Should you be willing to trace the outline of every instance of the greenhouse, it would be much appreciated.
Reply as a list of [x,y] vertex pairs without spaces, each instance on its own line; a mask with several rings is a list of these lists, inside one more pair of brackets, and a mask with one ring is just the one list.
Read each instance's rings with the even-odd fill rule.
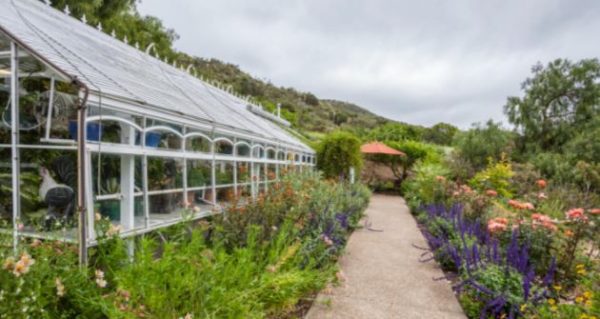
[[101,26],[89,26],[83,17],[78,19],[38,1],[0,0],[0,27],[0,226],[5,233],[12,233],[15,246],[22,237],[46,238],[78,242],[84,251],[95,243],[94,224],[98,218],[107,218],[120,229],[121,236],[131,236],[174,224],[185,218],[197,219],[216,213],[235,198],[237,204],[259,195],[287,169],[311,169],[316,160],[313,150],[298,140],[286,121],[233,92],[230,88],[196,77],[192,68],[169,63],[153,56],[153,43],[143,47],[104,33]]

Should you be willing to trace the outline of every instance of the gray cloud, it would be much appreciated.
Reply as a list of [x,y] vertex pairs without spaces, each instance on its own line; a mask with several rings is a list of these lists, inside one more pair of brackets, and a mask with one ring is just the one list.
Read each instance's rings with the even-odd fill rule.
[[600,48],[596,33],[600,28],[600,3],[593,0],[573,1],[561,0],[459,1],[327,0],[255,1],[233,0],[209,1],[180,0],[174,1],[144,0],[139,6],[141,13],[160,17],[167,26],[176,30],[181,37],[176,43],[177,49],[203,57],[213,57],[239,65],[243,69],[260,78],[268,78],[276,84],[313,92],[320,97],[354,102],[386,117],[412,123],[430,125],[440,121],[446,121],[462,127],[489,119],[503,120],[502,107],[508,95],[519,95],[521,82],[529,75],[530,67],[538,61],[546,62],[559,57],[574,59],[595,57]]

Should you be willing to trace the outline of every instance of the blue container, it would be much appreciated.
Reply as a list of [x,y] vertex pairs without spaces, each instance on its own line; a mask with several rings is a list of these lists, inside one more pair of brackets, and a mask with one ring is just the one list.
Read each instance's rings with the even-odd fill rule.
[[[90,122],[86,124],[87,133],[86,131],[87,136],[87,140],[92,141],[100,141],[100,137],[102,132],[102,126],[100,123]],[[73,120],[69,122],[69,132],[71,139],[77,140],[78,130],[78,125],[77,121]]]
[[[160,143],[162,135],[161,133],[155,132],[147,132],[145,135],[145,146],[148,147],[158,147]],[[140,145],[140,133],[136,131],[136,145]]]

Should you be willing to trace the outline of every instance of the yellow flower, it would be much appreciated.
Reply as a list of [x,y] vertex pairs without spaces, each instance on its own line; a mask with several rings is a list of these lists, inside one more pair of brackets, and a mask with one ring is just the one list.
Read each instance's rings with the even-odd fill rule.
[[523,312],[526,310],[527,306],[527,304],[522,304],[520,307],[520,311]]
[[581,315],[580,315],[579,319],[588,319],[590,318],[586,315],[588,314],[583,314]]
[[587,273],[585,269],[578,269],[577,272],[578,275],[585,275]]
[[581,269],[585,268],[585,265],[583,264],[577,264],[576,267],[577,269]]
[[553,286],[555,290],[556,292],[557,290],[557,292],[561,290],[562,288],[563,287],[559,285],[555,285]]
[[548,301],[548,304],[553,305],[557,304],[556,303],[556,301],[552,298],[550,298],[546,301]]
[[591,307],[592,305],[592,301],[591,300],[587,300],[585,303],[586,308],[587,307]]
[[588,299],[592,298],[593,294],[591,291],[587,291],[583,293],[583,296]]
[[550,307],[550,310],[554,312],[556,312],[558,310],[557,306],[554,306],[554,305]]
[[580,296],[579,296],[575,298],[575,302],[578,303],[582,303],[584,300],[584,298]]

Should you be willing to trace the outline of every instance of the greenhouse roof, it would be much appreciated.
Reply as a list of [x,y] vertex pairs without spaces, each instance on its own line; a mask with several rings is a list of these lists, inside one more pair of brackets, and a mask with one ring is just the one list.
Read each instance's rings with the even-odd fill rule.
[[278,125],[250,111],[248,101],[199,79],[185,71],[162,61],[83,22],[36,0],[0,0],[0,29],[16,41],[30,50],[39,57],[69,77],[76,78],[87,86],[92,94],[106,98],[110,98],[146,109],[151,109],[173,116],[182,117],[189,121],[212,125],[216,127],[267,140],[272,143],[313,153],[311,149]]

